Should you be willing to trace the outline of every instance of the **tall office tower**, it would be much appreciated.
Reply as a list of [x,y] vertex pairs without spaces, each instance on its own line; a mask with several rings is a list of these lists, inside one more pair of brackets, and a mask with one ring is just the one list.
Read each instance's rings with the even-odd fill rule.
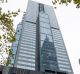
[[[53,70],[57,71],[61,71],[66,72],[69,74],[73,74],[73,72],[71,66],[66,49],[62,37],[58,24],[56,18],[53,8],[54,7],[45,4],[34,2],[36,1],[29,0],[28,2],[28,6],[26,12],[23,16],[22,22],[19,24],[18,24],[16,32],[16,42],[13,43],[12,47],[14,55],[14,59],[12,59],[12,63],[14,67],[25,69],[39,71],[46,72],[55,71]],[[59,74],[64,74],[62,73],[56,73]]]

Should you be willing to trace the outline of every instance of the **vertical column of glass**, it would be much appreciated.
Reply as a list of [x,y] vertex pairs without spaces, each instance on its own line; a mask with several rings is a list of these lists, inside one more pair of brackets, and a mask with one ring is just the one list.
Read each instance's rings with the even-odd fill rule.
[[22,23],[18,24],[16,31],[16,41],[12,43],[13,56],[12,58],[11,56],[11,66],[15,65],[14,64],[16,53],[19,42],[20,36],[21,35]]
[[54,45],[56,52],[57,58],[57,62],[59,69],[59,70],[64,71],[70,72],[70,74],[73,74],[71,73],[72,71],[70,63],[66,49],[64,43],[62,36],[60,31],[59,26],[57,22],[56,16],[55,15],[54,10],[52,6],[47,6],[46,4],[45,9],[45,11],[49,16],[51,28],[52,32]]
[[64,43],[63,39],[62,38],[60,30],[57,28],[53,28],[52,31],[54,39],[53,37],[54,41],[54,43],[56,51],[57,58],[58,62],[59,69],[62,71],[68,71],[68,72],[72,74],[71,71],[72,73],[72,70],[69,59],[67,53]]
[[36,58],[35,60],[36,54],[35,56],[36,50],[35,52],[36,46],[36,21],[38,13],[38,3],[35,2],[31,0],[28,1],[28,6],[25,14],[23,19],[22,20],[23,24],[22,22],[23,27],[22,25],[22,30],[20,38],[18,47],[15,61],[15,65],[13,66],[24,69],[35,70],[35,62]]
[[[23,20],[23,24],[22,31],[19,43],[18,48],[18,50],[16,56],[16,62],[15,60],[16,64],[15,62],[15,67],[26,69],[33,70],[35,70],[35,53],[36,39],[36,23],[34,23],[31,21]],[[26,17],[25,18],[26,20]]]
[[40,20],[40,30],[41,42],[41,48],[42,46],[42,45],[46,37],[47,34],[47,38],[48,37],[50,42],[52,42],[52,36],[50,28],[49,20],[48,15],[43,12],[40,12],[39,18]]
[[[43,72],[48,66],[48,64],[46,64],[50,62],[46,62],[44,61],[47,61],[48,56],[47,58],[48,55],[47,52],[47,48],[46,51],[43,47],[45,46],[47,45],[45,45],[46,44],[46,42],[45,43],[44,42],[46,38],[46,35],[48,37],[50,42],[52,42],[52,38],[50,28],[49,22],[48,15],[47,16],[44,12],[40,12],[40,18],[39,16],[40,22],[40,41],[41,45],[40,50],[40,65]],[[43,43],[44,45],[44,46],[43,45]],[[43,60],[43,58],[44,58],[44,59]],[[49,63],[49,65],[50,65],[50,64]]]
[[56,54],[53,41],[52,38],[52,36],[50,24],[48,15],[44,12],[44,5],[40,4],[40,10],[39,17],[40,31],[40,67],[41,71],[50,70],[51,70],[55,69],[53,70],[57,69],[56,55]]

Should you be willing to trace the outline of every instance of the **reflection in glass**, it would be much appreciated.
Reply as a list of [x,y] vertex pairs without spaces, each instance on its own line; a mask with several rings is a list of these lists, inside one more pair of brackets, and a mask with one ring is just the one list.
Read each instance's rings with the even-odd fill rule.
[[56,53],[55,50],[54,45],[52,41],[50,43],[48,35],[45,35],[45,39],[42,41],[41,42],[40,56],[40,62],[41,70],[45,71],[44,70],[44,69],[49,70],[49,69],[52,70],[54,69],[55,70],[58,68],[57,63]]

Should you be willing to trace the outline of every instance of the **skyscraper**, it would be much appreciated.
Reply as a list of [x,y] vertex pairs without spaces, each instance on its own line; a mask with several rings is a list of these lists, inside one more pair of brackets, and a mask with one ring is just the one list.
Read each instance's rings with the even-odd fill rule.
[[16,32],[16,42],[13,43],[12,47],[14,55],[14,57],[11,62],[14,67],[19,68],[31,70],[46,72],[46,71],[50,72],[48,71],[54,71],[55,69],[55,71],[59,70],[60,71],[67,72],[69,74],[73,74],[72,68],[70,63],[66,49],[62,37],[59,26],[58,25],[54,11],[52,6],[49,6],[45,4],[34,2],[36,1],[29,0],[28,2],[28,6],[26,12],[23,16],[22,22],[19,24],[18,24]]

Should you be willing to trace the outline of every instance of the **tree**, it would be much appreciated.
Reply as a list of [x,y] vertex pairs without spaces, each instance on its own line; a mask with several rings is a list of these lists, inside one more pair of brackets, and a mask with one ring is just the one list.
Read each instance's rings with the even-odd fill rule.
[[[11,47],[12,42],[16,41],[15,34],[15,29],[13,27],[13,18],[17,16],[20,11],[20,10],[14,12],[6,11],[8,12],[4,12],[3,13],[2,8],[0,8],[0,55],[2,58],[1,57],[2,61],[1,59],[0,64],[7,65],[10,63],[10,59],[9,58],[13,56],[13,55]],[[4,56],[4,52],[6,54],[7,58]],[[3,0],[3,1],[4,1],[5,0]]]
[[80,8],[80,0],[54,0],[52,1],[53,5],[54,5],[58,3],[59,4],[64,4],[68,5],[68,3],[74,2],[72,3],[76,4],[76,8]]
[[7,4],[7,0],[0,0],[2,3],[6,2]]

